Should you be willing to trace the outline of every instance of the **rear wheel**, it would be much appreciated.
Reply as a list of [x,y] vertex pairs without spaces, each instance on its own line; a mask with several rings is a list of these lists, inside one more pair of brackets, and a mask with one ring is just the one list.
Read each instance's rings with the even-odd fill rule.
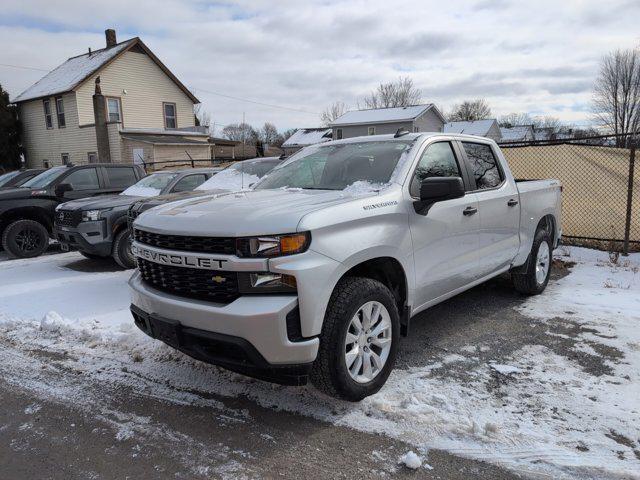
[[518,292],[528,295],[534,295],[542,293],[546,287],[548,283],[551,271],[552,251],[552,242],[548,230],[544,229],[539,229],[536,233],[528,261],[528,268],[526,273],[520,274],[512,273],[512,279],[514,287]]
[[18,258],[30,258],[39,256],[47,250],[49,243],[49,235],[46,227],[37,221],[24,219],[16,221],[8,225],[4,231],[2,237],[2,245],[4,249],[11,257]]
[[113,244],[112,255],[117,264],[123,268],[127,269],[136,268],[135,259],[131,250],[131,236],[130,231],[128,228],[119,232],[116,236]]
[[312,383],[320,390],[329,395],[351,401],[358,401],[379,391],[386,381],[395,363],[400,325],[398,312],[395,299],[387,287],[378,281],[368,278],[350,277],[342,280],[338,283],[330,300],[325,317],[321,335],[319,352],[311,376]]

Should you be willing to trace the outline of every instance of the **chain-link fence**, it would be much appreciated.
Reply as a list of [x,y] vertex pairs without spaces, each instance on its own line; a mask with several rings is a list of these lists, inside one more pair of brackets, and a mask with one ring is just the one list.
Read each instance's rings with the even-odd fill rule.
[[[563,238],[574,243],[625,251],[640,249],[640,175],[635,170],[637,142],[629,136],[599,136],[577,139],[566,139],[542,142],[502,143],[501,148],[516,178],[529,179],[555,178],[561,180],[563,187],[562,222]],[[625,148],[615,146],[624,144]]]

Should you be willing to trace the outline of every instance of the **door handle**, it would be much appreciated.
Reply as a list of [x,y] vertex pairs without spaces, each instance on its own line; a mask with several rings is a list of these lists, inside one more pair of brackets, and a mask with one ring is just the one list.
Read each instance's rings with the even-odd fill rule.
[[519,203],[518,201],[514,199],[510,199],[507,203],[508,206],[511,207],[515,206]]
[[474,215],[479,210],[475,207],[468,206],[470,207],[466,207],[463,211],[463,215],[467,216]]

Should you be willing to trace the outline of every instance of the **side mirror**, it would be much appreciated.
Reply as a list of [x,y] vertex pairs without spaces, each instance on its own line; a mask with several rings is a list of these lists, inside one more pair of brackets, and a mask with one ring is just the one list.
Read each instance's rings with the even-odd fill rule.
[[71,184],[67,183],[62,183],[58,185],[57,185],[55,189],[55,195],[59,197],[63,197],[65,193],[73,190],[73,188]]
[[420,201],[423,202],[433,203],[441,201],[463,197],[465,194],[464,184],[462,178],[458,177],[430,177],[423,180],[420,186]]

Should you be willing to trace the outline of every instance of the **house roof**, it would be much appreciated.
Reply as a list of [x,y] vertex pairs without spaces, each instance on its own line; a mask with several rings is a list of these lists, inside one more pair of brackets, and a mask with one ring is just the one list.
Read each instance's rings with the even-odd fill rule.
[[502,141],[519,141],[526,140],[529,135],[529,140],[533,140],[533,129],[531,125],[521,125],[523,126],[505,127],[500,127],[502,137]]
[[74,90],[96,73],[124,53],[137,46],[144,51],[173,82],[195,103],[199,103],[199,101],[150,50],[139,38],[135,37],[112,46],[70,58],[65,62],[47,74],[11,101],[15,103],[61,94]]
[[143,135],[121,134],[121,138],[139,142],[157,145],[200,145],[207,146],[209,145],[208,141],[198,140],[194,138],[188,138],[178,135]]
[[445,124],[443,131],[445,133],[454,133],[471,135],[482,136],[486,136],[493,125],[498,123],[495,119],[485,119],[483,120],[450,122]]
[[360,124],[368,124],[391,123],[405,121],[412,121],[431,109],[444,121],[444,119],[438,109],[432,104],[425,104],[412,106],[384,108],[350,111],[344,114],[330,124],[333,127]]
[[331,140],[332,128],[302,128],[304,129],[299,129],[282,144],[282,147],[287,147],[306,146],[329,141]]

